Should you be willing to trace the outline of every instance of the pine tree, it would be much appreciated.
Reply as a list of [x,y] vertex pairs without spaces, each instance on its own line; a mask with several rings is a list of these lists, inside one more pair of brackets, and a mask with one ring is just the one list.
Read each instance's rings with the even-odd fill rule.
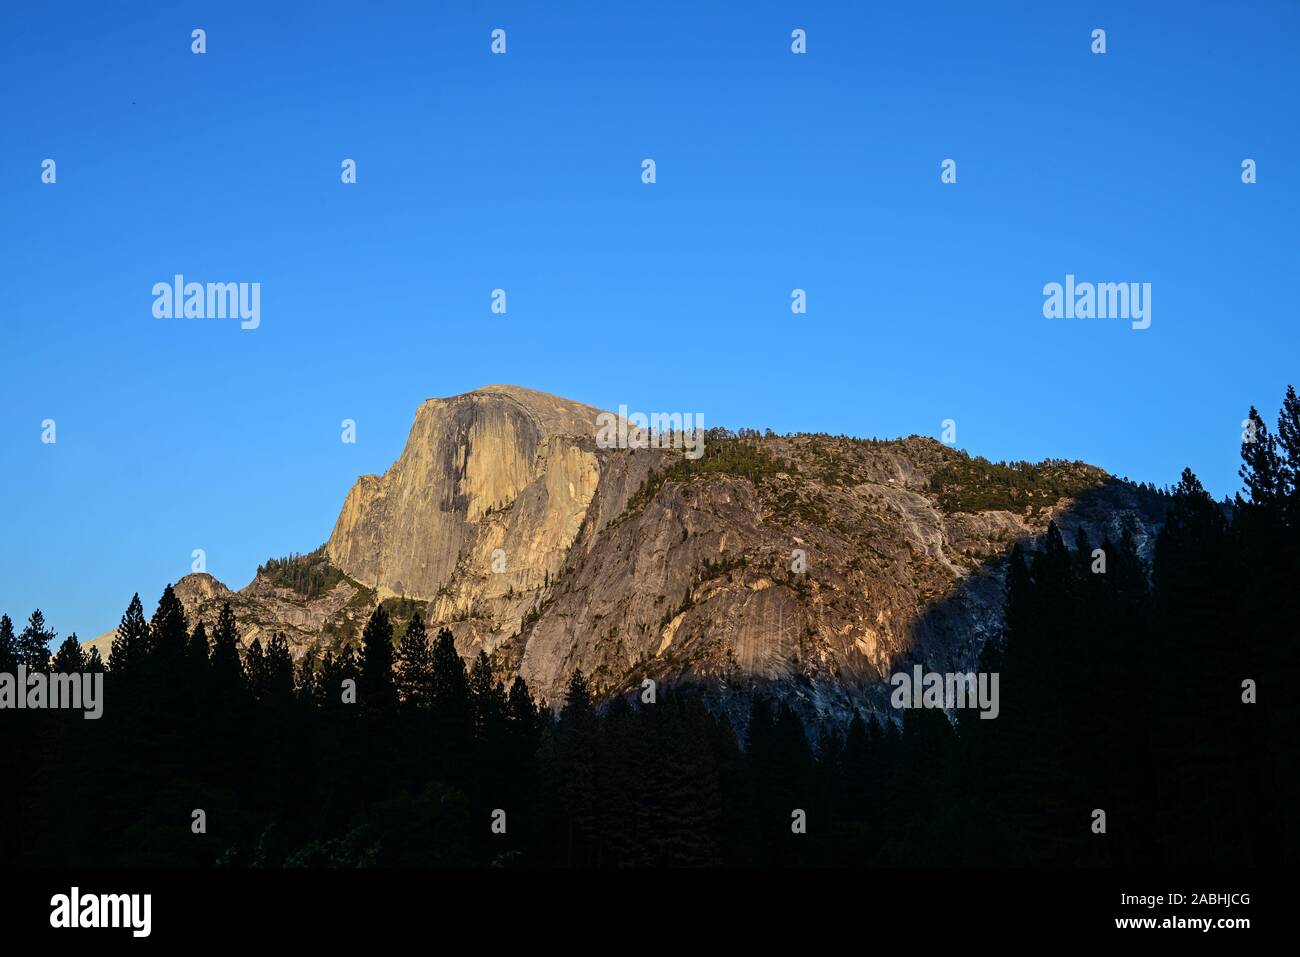
[[208,671],[209,657],[209,643],[205,625],[201,620],[196,623],[187,643],[185,653],[185,669],[186,681],[194,690],[205,685]]
[[506,702],[506,747],[507,761],[512,771],[512,791],[523,800],[532,800],[536,787],[535,771],[536,757],[543,727],[543,719],[523,677],[516,676],[510,687]]
[[342,679],[341,670],[337,659],[332,650],[327,650],[322,657],[321,664],[314,677],[313,699],[319,707],[331,709],[341,704],[341,685]]
[[108,664],[109,669],[115,676],[136,678],[150,653],[150,636],[149,627],[143,615],[143,606],[136,592],[121,620],[112,643]]
[[85,672],[90,674],[101,673],[105,671],[104,663],[97,647],[92,646],[86,657]]
[[14,674],[20,659],[20,654],[17,640],[11,619],[7,615],[0,615],[0,673]]
[[359,657],[351,643],[347,642],[335,660],[336,675],[338,680],[333,691],[336,700],[341,700],[341,690],[343,681],[351,681],[359,688],[360,669],[359,664]]
[[845,735],[844,750],[844,778],[843,800],[850,812],[866,807],[873,788],[872,762],[873,754],[872,742],[867,730],[867,724],[856,710]]
[[426,709],[430,706],[432,678],[432,655],[423,619],[417,610],[409,621],[398,649],[395,680],[397,690],[402,701],[415,708]]
[[270,640],[261,659],[254,690],[255,697],[261,703],[283,709],[288,707],[294,696],[294,671],[292,658],[285,636],[279,632],[275,632]]
[[506,694],[501,684],[494,679],[489,660],[485,652],[481,650],[470,672],[470,689],[473,706],[476,734],[480,740],[500,741],[504,735],[507,706]]
[[[1277,439],[1269,433],[1265,424],[1253,405],[1248,414],[1248,429],[1241,448],[1242,465],[1238,473],[1245,485],[1251,502],[1266,506],[1275,503],[1283,492],[1285,465],[1284,460],[1279,456]],[[1184,472],[1184,479],[1190,471]]]
[[259,636],[255,636],[249,645],[245,657],[245,669],[247,677],[247,686],[256,700],[267,684],[265,654]]
[[79,643],[75,634],[71,634],[65,640],[51,661],[50,669],[53,673],[70,674],[80,673],[84,671],[86,662]]
[[295,672],[295,696],[302,705],[309,706],[317,703],[316,673],[313,667],[313,663],[310,655],[305,655],[300,661]]
[[218,616],[213,637],[209,661],[211,678],[214,689],[219,695],[234,696],[243,691],[246,681],[246,673],[239,651],[236,621],[229,602],[224,602]]
[[[1293,386],[1288,386],[1278,420],[1278,446],[1283,465],[1283,508],[1276,536],[1280,543],[1276,550],[1277,567],[1269,584],[1277,581],[1276,603],[1267,626],[1273,637],[1271,642],[1259,641],[1268,651],[1260,655],[1260,664],[1272,674],[1279,688],[1295,688],[1300,685],[1300,592],[1293,585],[1300,580],[1300,398]],[[1270,750],[1278,783],[1278,803],[1283,808],[1300,807],[1300,751],[1294,744],[1300,737],[1300,710],[1289,703],[1270,710],[1268,716]],[[1278,854],[1270,855],[1271,859],[1300,860],[1300,822],[1293,813],[1280,814],[1283,831]]]
[[29,671],[48,671],[50,658],[49,644],[55,639],[55,632],[47,627],[43,613],[37,608],[31,615],[26,626],[19,635],[17,641],[20,660],[25,663]]
[[393,633],[390,618],[381,603],[374,610],[363,631],[360,661],[360,679],[358,685],[359,702],[365,711],[379,713],[391,711],[397,702],[393,671]]
[[1081,581],[1091,581],[1092,549],[1086,530],[1082,524],[1076,530],[1074,547],[1075,571],[1076,577]]
[[189,639],[189,630],[184,609],[170,584],[165,588],[150,624],[150,645],[152,654],[165,675],[174,680],[178,677]]
[[567,688],[565,705],[562,709],[560,718],[562,723],[566,722],[573,725],[590,723],[594,716],[594,710],[588,681],[580,668],[576,668],[572,674]]
[[[1224,667],[1234,656],[1224,641],[1244,633],[1223,593],[1230,592],[1235,562],[1226,517],[1189,468],[1175,487],[1165,522],[1156,539],[1152,576],[1155,596],[1155,653],[1160,666],[1152,677],[1155,687],[1150,726],[1157,743],[1157,802],[1167,807],[1157,852],[1172,865],[1211,860],[1219,864],[1228,863],[1220,854],[1239,841],[1239,835],[1228,836],[1224,829],[1240,826],[1234,814],[1225,821],[1223,798],[1234,783],[1224,769],[1231,767],[1232,746],[1228,738],[1230,709],[1236,701],[1236,676],[1225,676]],[[1203,826],[1209,819],[1217,822],[1213,829]]]
[[1294,387],[1288,385],[1278,420],[1277,447],[1281,465],[1281,484],[1285,495],[1293,504],[1300,495],[1300,400]]
[[535,748],[540,725],[537,706],[522,675],[518,675],[513,680],[507,698],[507,716],[512,738],[517,741],[520,755],[530,755]]
[[433,649],[432,681],[431,690],[434,706],[440,710],[461,709],[468,711],[469,692],[467,672],[463,661],[455,647],[454,636],[449,629],[443,628],[439,633]]
[[[1239,610],[1230,632],[1221,636],[1237,671],[1236,682],[1266,674],[1272,687],[1288,688],[1300,683],[1300,594],[1294,586],[1300,578],[1300,399],[1289,385],[1278,416],[1276,436],[1267,435],[1253,407],[1251,411],[1252,435],[1248,434],[1241,445],[1242,475],[1248,497],[1237,496],[1231,536],[1239,565],[1232,588]],[[1232,708],[1228,716],[1233,726],[1233,752],[1238,764],[1234,776],[1241,790],[1242,816],[1260,848],[1260,860],[1279,863],[1300,854],[1300,827],[1295,816],[1284,809],[1300,805],[1300,768],[1294,743],[1300,733],[1298,710],[1262,696],[1256,705]]]
[[435,740],[445,760],[449,777],[460,781],[468,772],[474,729],[474,719],[466,666],[456,649],[452,632],[444,627],[439,633],[432,653],[431,696]]
[[596,863],[599,838],[596,747],[597,722],[587,680],[580,669],[575,669],[570,678],[566,698],[555,733],[556,751],[552,785],[558,791],[561,807],[559,826],[563,829],[564,859],[569,866],[591,866]]

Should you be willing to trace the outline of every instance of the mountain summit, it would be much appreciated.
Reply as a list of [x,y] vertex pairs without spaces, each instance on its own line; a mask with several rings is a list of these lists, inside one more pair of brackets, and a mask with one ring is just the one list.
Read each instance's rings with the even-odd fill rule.
[[362,476],[350,491],[325,550],[330,560],[348,575],[375,588],[380,595],[433,599],[454,580],[488,570],[494,549],[503,549],[507,569],[487,593],[540,586],[546,576],[557,574],[595,492],[600,472],[595,450],[595,422],[600,410],[515,386],[488,386],[456,397],[426,400],[419,408],[402,455],[383,476]]
[[762,685],[811,715],[842,715],[883,702],[881,681],[914,660],[941,671],[971,669],[986,640],[999,640],[1005,555],[1015,541],[1032,541],[1054,519],[1068,537],[1083,529],[1095,546],[1128,532],[1145,551],[1164,510],[1159,495],[1077,462],[993,464],[920,436],[891,440],[710,430],[698,460],[670,448],[604,448],[597,442],[599,409],[516,386],[496,385],[420,404],[405,449],[383,476],[363,475],[349,492],[327,544],[311,554],[269,561],[247,587],[233,593],[208,576],[186,576],[176,590],[191,617],[211,622],[222,601],[231,601],[245,642],[281,630],[299,658],[354,643],[374,606],[383,601],[400,629],[417,608],[433,627],[449,627],[463,656],[486,652],[502,674],[520,673],[540,696],[557,703],[575,667],[605,693],[636,689],[645,680],[700,683],[725,700]]

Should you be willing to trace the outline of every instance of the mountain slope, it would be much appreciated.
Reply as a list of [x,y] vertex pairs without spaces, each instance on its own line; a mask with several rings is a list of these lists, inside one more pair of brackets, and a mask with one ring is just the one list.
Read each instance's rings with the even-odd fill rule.
[[881,680],[913,657],[941,671],[972,667],[981,645],[1000,629],[1003,557],[1014,541],[1034,538],[1054,518],[1068,536],[1084,525],[1094,544],[1128,530],[1145,550],[1163,513],[1159,497],[1080,463],[1052,462],[1008,467],[972,459],[927,437],[882,442],[829,436],[710,432],[698,462],[673,449],[599,449],[595,408],[514,386],[489,387],[421,404],[400,459],[382,476],[363,476],[349,493],[327,544],[319,552],[264,567],[252,583],[233,594],[209,576],[187,576],[176,588],[189,614],[211,623],[222,601],[231,600],[245,642],[283,630],[298,657],[354,641],[373,607],[383,600],[400,625],[417,607],[433,625],[451,628],[462,655],[487,651],[500,671],[520,673],[546,700],[559,701],[573,668],[582,668],[605,693],[634,688],[644,679],[703,682],[723,697],[764,685],[810,712],[836,713],[879,696]]

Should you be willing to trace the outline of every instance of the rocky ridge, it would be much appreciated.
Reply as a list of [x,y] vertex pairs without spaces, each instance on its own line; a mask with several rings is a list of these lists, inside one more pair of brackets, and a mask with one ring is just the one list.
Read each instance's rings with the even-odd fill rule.
[[[1011,469],[983,462],[922,436],[884,442],[833,436],[710,432],[702,460],[688,461],[678,449],[600,449],[595,441],[598,409],[518,387],[492,386],[421,405],[400,459],[382,476],[362,476],[349,493],[328,542],[291,575],[271,563],[237,593],[206,574],[185,576],[175,588],[190,617],[212,623],[223,601],[231,601],[245,644],[281,630],[298,658],[354,642],[374,606],[383,601],[401,627],[417,607],[433,625],[451,628],[463,656],[486,651],[502,674],[521,673],[537,693],[556,703],[575,667],[607,694],[637,688],[643,680],[700,683],[725,700],[768,687],[808,714],[836,715],[880,699],[882,678],[913,659],[940,671],[971,668],[984,642],[1000,632],[1004,556],[1015,541],[1034,539],[1054,518],[1068,536],[1083,525],[1094,544],[1128,530],[1147,551],[1163,511],[1159,496],[1081,463],[1054,462]],[[94,640],[106,657],[112,633]]]

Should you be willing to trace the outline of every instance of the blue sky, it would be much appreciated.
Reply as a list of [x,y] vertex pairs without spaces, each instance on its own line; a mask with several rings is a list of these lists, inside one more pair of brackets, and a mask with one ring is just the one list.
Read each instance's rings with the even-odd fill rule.
[[[889,436],[939,433],[942,419],[956,419],[958,445],[991,458],[1078,457],[1125,476],[1165,484],[1190,465],[1217,496],[1235,491],[1239,421],[1253,402],[1272,420],[1286,383],[1300,380],[1296,301],[1300,4],[1283,3],[671,3],[209,4],[7,5],[0,17],[0,225],[6,296],[0,388],[0,608],[19,621],[39,605],[58,631],[89,637],[113,625],[136,589],[150,611],[164,585],[189,571],[192,549],[205,548],[209,572],[238,589],[263,559],[323,543],[351,483],[395,460],[420,400],[507,381],[609,408],[703,412],[707,424]],[[261,282],[261,326],[153,319],[151,287],[179,272],[191,280]],[[1152,326],[1044,319],[1042,287],[1069,272],[1083,280],[1151,282]],[[790,314],[791,289],[807,289],[808,315]],[[507,30],[507,55],[490,54],[490,30]],[[791,29],[807,30],[808,54],[790,53]],[[508,314],[490,313],[491,289],[507,290]],[[1242,159],[1258,161],[1258,184],[1240,183]],[[342,159],[357,160],[358,184],[340,183]],[[943,159],[958,161],[958,183],[940,184]],[[1095,27],[1107,30],[1107,54],[1089,52]],[[193,28],[207,30],[207,53],[190,53]],[[342,419],[357,421],[357,444],[340,442]],[[43,159],[57,160],[57,183],[41,183]],[[656,159],[658,182],[640,182],[645,157]],[[45,418],[57,421],[57,444],[40,442]]]

